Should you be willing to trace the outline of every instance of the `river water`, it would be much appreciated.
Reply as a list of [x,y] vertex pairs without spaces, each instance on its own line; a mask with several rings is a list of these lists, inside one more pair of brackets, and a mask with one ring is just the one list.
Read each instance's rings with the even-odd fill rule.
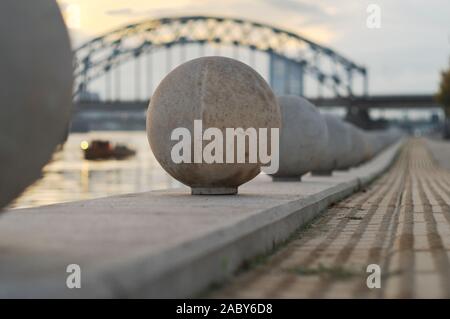
[[[163,170],[154,157],[149,146],[145,131],[106,131],[104,132],[72,133],[69,137],[62,150],[55,153],[53,159],[43,170],[43,177],[27,189],[10,207],[19,208],[32,207],[51,204],[104,197],[112,195],[141,192],[177,187],[181,185]],[[124,160],[89,161],[84,159],[80,146],[82,141],[90,141],[94,139],[106,139],[114,143],[122,143],[136,150],[136,155]]]

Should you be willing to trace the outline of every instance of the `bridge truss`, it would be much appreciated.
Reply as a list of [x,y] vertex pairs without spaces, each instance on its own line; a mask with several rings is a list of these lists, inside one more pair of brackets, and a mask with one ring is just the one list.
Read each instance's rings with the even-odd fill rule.
[[[246,48],[251,54],[258,51],[268,55],[270,63],[270,85],[277,88],[276,94],[303,94],[305,77],[317,83],[317,97],[327,94],[334,97],[353,96],[355,92],[355,82],[358,81],[363,94],[367,94],[367,70],[362,66],[358,65],[331,49],[313,42],[295,33],[260,23],[239,19],[202,16],[186,16],[155,19],[129,25],[107,33],[84,44],[75,51],[75,89],[74,96],[76,100],[89,100],[89,84],[98,79],[104,77],[107,92],[120,90],[121,81],[120,66],[127,62],[140,59],[142,56],[149,55],[159,50],[169,50],[174,47],[178,46],[181,63],[186,57],[186,47],[194,45],[199,48],[198,56],[205,56],[205,46],[224,47],[231,48],[234,58],[239,59],[239,48]],[[137,84],[142,77],[142,65],[137,63],[133,73]],[[136,86],[135,100],[140,100],[142,84]],[[292,81],[300,82],[296,90],[292,90]],[[171,62],[169,54],[166,59],[169,71]],[[150,68],[161,68],[160,64],[152,64]],[[283,69],[279,67],[280,61],[286,65]],[[221,55],[218,49],[215,55]],[[121,100],[118,95],[115,100]],[[149,97],[151,92],[146,92]]]

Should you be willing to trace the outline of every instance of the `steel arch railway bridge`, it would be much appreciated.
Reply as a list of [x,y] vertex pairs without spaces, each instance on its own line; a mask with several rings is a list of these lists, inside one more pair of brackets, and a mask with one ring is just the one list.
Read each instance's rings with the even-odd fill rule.
[[[90,86],[97,82],[97,91],[103,91],[94,98],[102,100],[143,100],[151,95],[152,82],[156,69],[164,69],[164,64],[151,58],[153,54],[160,53],[160,58],[166,61],[165,74],[177,64],[187,61],[187,56],[196,57],[207,55],[227,55],[255,66],[255,53],[262,53],[265,57],[266,67],[269,71],[266,77],[277,94],[305,94],[305,87],[316,86],[316,96],[320,97],[324,95],[332,97],[352,96],[356,93],[367,94],[368,86],[366,68],[355,63],[330,48],[315,43],[295,33],[264,24],[240,19],[205,16],[186,16],[155,19],[129,25],[107,33],[84,44],[75,51],[75,100],[88,100],[93,98]],[[132,78],[134,94],[124,98],[120,93],[123,89],[123,67],[128,64],[128,73],[133,73]],[[177,48],[178,60],[174,58],[174,49]],[[212,54],[208,54],[208,48],[213,50]],[[165,52],[165,58],[161,57],[161,52]],[[145,59],[147,63],[143,66]]]
[[318,107],[330,107],[339,106],[347,108],[347,120],[367,129],[372,126],[368,109],[403,108],[439,108],[432,95],[384,95],[372,96],[368,95],[368,73],[365,67],[357,64],[330,48],[318,44],[295,33],[268,25],[241,19],[206,16],[185,16],[153,19],[129,25],[112,31],[91,40],[75,50],[75,70],[74,111],[77,115],[74,119],[74,127],[85,127],[89,121],[99,123],[127,118],[127,123],[135,121],[138,128],[143,126],[143,115],[153,92],[160,80],[177,65],[194,58],[210,55],[228,56],[248,64],[260,72],[270,84],[276,94],[290,94],[307,96]]

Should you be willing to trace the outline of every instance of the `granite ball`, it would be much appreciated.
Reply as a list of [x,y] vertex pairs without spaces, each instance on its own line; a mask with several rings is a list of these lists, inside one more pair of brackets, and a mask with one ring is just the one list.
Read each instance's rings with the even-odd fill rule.
[[57,3],[53,0],[1,0],[0,5],[0,38],[1,42],[0,77],[0,181],[0,208],[5,206],[18,196],[29,185],[41,176],[41,169],[50,159],[57,145],[64,141],[68,129],[72,99],[72,52],[67,31]]
[[[178,128],[186,128],[194,140],[194,120],[201,120],[203,132],[208,128],[217,129],[226,137],[226,128],[258,129],[279,129],[281,125],[280,109],[271,88],[257,72],[247,65],[236,60],[223,57],[201,57],[187,62],[177,67],[162,80],[151,99],[147,115],[147,132],[150,145],[155,157],[167,173],[192,189],[192,194],[236,194],[239,186],[257,176],[260,172],[263,165],[259,159],[255,162],[249,158],[249,143],[246,143],[245,163],[237,163],[236,155],[239,150],[234,149],[235,163],[226,163],[227,151],[225,147],[222,157],[224,162],[207,163],[203,161],[195,163],[193,142],[191,145],[190,161],[175,163],[171,155],[173,148],[180,141],[171,139],[172,132]],[[203,148],[210,142],[203,140]],[[227,144],[224,137],[223,145]]]
[[373,148],[373,155],[375,156],[381,152],[385,147],[386,143],[384,139],[384,131],[378,130],[373,130],[375,131],[371,131],[367,132],[367,135],[370,142]]
[[350,168],[349,159],[349,152],[351,152],[351,140],[349,126],[337,117],[329,114],[323,114],[327,126],[328,134],[328,142],[326,148],[326,155],[321,158],[317,167],[313,170],[313,175],[319,175],[327,176],[332,175],[333,170]]
[[375,141],[373,137],[370,133],[363,130],[361,131],[362,135],[364,144],[364,155],[362,160],[362,164],[370,160],[375,156],[376,152],[376,148]]
[[352,148],[350,154],[350,161],[351,167],[357,166],[363,163],[367,155],[367,148],[364,136],[362,130],[350,124],[350,128],[351,142]]
[[345,153],[343,156],[338,159],[337,171],[338,170],[347,170],[352,167],[353,163],[353,158],[352,153],[353,149],[352,138],[352,125],[344,121],[340,122],[341,129],[345,131],[346,132],[342,135],[345,137],[343,142],[342,145],[342,152]]
[[313,170],[318,167],[321,161],[327,154],[326,150],[328,142],[328,132],[325,120],[314,105],[304,98],[292,95],[278,96],[278,103],[280,107],[282,115],[282,127],[280,135],[280,160],[278,173],[272,174],[273,180],[300,180],[301,176]]

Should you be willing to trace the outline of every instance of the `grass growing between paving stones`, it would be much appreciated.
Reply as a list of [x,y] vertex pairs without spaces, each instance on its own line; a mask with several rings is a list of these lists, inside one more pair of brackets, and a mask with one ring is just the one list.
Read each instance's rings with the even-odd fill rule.
[[[255,258],[240,270],[249,272],[232,281],[221,291],[213,292],[214,297],[240,298],[327,298],[331,297],[350,298],[387,298],[405,295],[404,291],[411,287],[411,272],[409,260],[414,256],[408,246],[398,253],[396,249],[397,240],[403,239],[397,235],[405,233],[405,227],[397,224],[402,220],[409,222],[408,227],[412,224],[412,216],[408,215],[413,205],[401,197],[405,194],[412,197],[412,187],[407,188],[404,183],[408,168],[412,171],[413,181],[422,181],[423,177],[417,173],[429,168],[426,158],[419,158],[421,150],[419,146],[408,144],[408,149],[402,148],[402,157],[396,156],[396,166],[389,165],[390,171],[385,173],[381,179],[365,179],[363,183],[379,181],[373,184],[360,185],[359,191],[354,192],[348,201],[343,199],[328,207],[326,215],[322,213],[317,218],[294,234],[294,242],[291,246],[288,239],[285,243],[270,253]],[[382,282],[383,291],[370,290],[366,283],[373,271],[368,266],[373,264],[384,265],[377,278]],[[424,290],[420,286],[419,292],[424,295]],[[428,217],[429,221],[433,222],[432,218]]]
[[256,256],[248,261],[244,262],[237,272],[237,274],[251,270],[266,263],[270,257],[286,246],[289,243],[294,240],[297,240],[303,237],[303,233],[314,227],[315,223],[322,218],[322,211],[320,214],[304,225],[291,234],[287,239],[276,244],[274,243],[272,248],[269,252],[262,254]]
[[[332,207],[337,203],[332,203],[329,207],[315,217],[310,221],[304,225],[300,227],[294,232],[286,239],[278,243],[274,243],[271,250],[265,253],[256,256],[247,261],[244,261],[240,267],[236,271],[232,276],[237,276],[240,274],[254,269],[265,264],[269,259],[271,257],[277,252],[288,245],[289,243],[302,237],[303,237],[303,233],[312,228],[323,218],[323,214],[328,208]],[[202,292],[193,297],[195,298],[207,298],[211,293],[224,287],[227,283],[227,281],[224,282],[211,284],[209,287]],[[222,265],[224,262],[222,259]]]
[[[320,232],[324,231],[321,222],[325,212],[337,208],[339,209],[346,208],[341,206],[345,199],[359,192],[365,193],[371,190],[372,184],[380,176],[374,176],[365,186],[359,184],[352,193],[332,203],[306,224],[300,227],[285,240],[278,243],[274,242],[271,249],[267,252],[256,256],[242,263],[240,267],[233,273],[232,277],[237,277],[243,273],[252,271],[256,268],[263,267],[268,263],[271,257],[294,241],[300,240],[313,228]],[[302,266],[285,270],[300,276],[317,276],[333,280],[348,280],[360,276],[366,276],[365,270],[358,270],[346,268],[340,266],[328,267],[321,264],[316,267],[308,267]],[[197,296],[200,298],[208,297],[216,291],[221,289],[230,282],[225,281],[220,283],[215,283],[211,285]],[[358,221],[365,219],[359,216],[344,216],[341,218]],[[388,168],[391,167],[398,157],[397,153]],[[348,207],[353,209],[353,206]]]
[[[357,192],[348,195],[338,201],[329,204],[329,206],[311,220],[304,225],[300,227],[286,239],[278,243],[274,243],[272,249],[265,253],[256,256],[248,260],[243,262],[241,266],[234,272],[233,277],[238,276],[243,273],[250,271],[267,263],[269,259],[279,251],[287,246],[292,241],[301,239],[307,231],[315,227],[319,227],[321,221],[326,211],[334,208],[345,199],[353,195]],[[338,267],[332,268],[328,268],[320,265],[318,269],[303,269],[304,273],[313,272],[323,275],[327,273],[338,278],[349,278],[361,274],[360,272],[356,272],[343,269],[338,269]],[[196,295],[195,298],[208,298],[209,295],[215,291],[222,289],[228,282],[213,283],[202,292]],[[289,270],[294,271],[299,275],[301,275],[301,268]],[[222,267],[229,264],[226,259],[222,261]]]

